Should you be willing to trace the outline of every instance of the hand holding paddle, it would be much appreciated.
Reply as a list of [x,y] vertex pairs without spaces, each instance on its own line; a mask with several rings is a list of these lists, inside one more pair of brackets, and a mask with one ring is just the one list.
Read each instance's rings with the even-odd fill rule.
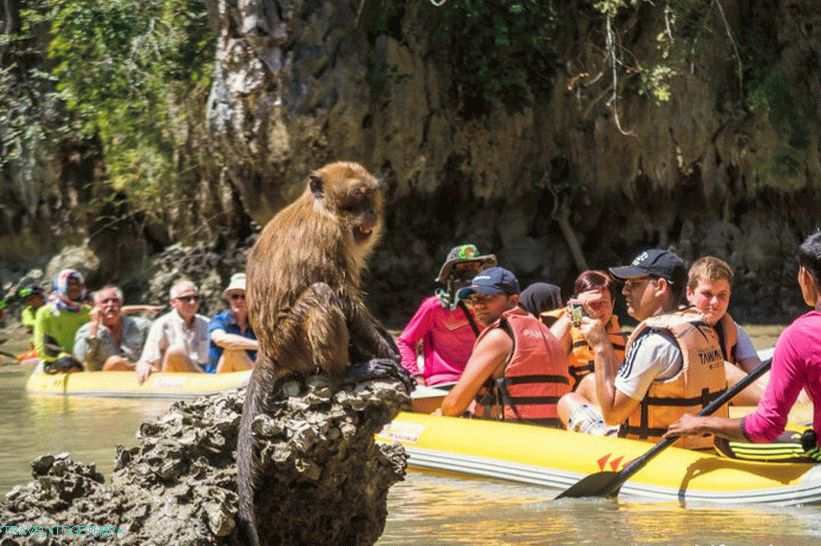
[[[616,496],[622,485],[661,452],[670,446],[677,440],[676,436],[664,438],[645,453],[628,464],[619,472],[604,471],[587,476],[560,494],[555,498],[607,497]],[[772,359],[770,358],[763,363],[735,385],[702,409],[697,415],[701,416],[710,415],[734,397],[770,369]]]

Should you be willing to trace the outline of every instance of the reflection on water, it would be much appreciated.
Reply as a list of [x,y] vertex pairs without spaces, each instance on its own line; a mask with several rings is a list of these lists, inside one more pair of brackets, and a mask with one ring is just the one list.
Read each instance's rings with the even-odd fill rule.
[[390,493],[388,523],[379,544],[585,544],[631,544],[644,543],[667,544],[723,544],[728,545],[771,544],[816,545],[821,537],[821,507],[721,507],[709,506],[683,507],[675,503],[622,503],[601,499],[574,499],[550,500],[559,492],[543,488],[485,480],[465,479],[449,475],[418,472],[411,472],[405,482],[396,485]]
[[[718,545],[780,544],[801,545],[818,544],[821,537],[821,507],[747,507],[683,506],[673,503],[618,503],[610,500],[552,499],[559,491],[489,480],[467,479],[450,475],[411,471],[405,481],[396,485],[389,494],[389,514],[381,544],[588,544],[637,543]],[[70,451],[73,458],[84,463],[95,462],[108,479],[114,466],[114,449],[117,444],[136,446],[135,434],[140,423],[163,414],[170,407],[171,401],[89,399],[27,396],[24,391],[27,372],[1,369],[0,377],[0,493],[6,493],[13,485],[30,481],[30,460],[46,452]],[[757,348],[771,347],[780,328],[767,326],[747,328]]]
[[56,396],[31,396],[25,394],[25,384],[30,367],[25,373],[3,373],[0,377],[0,400],[4,401],[0,408],[0,492],[6,493],[13,485],[31,480],[30,461],[43,453],[69,451],[74,459],[86,463],[96,462],[102,473],[109,477],[114,466],[114,449],[116,445],[136,446],[135,434],[140,423],[163,414],[172,402],[168,401],[65,398]]

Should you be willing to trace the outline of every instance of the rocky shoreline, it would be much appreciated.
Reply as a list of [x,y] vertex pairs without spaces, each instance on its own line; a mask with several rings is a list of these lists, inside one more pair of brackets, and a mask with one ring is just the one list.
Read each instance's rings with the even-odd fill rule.
[[[93,465],[74,461],[69,454],[46,454],[31,462],[34,481],[14,487],[0,505],[0,519],[6,527],[0,538],[0,546],[63,544],[70,537],[72,543],[91,544],[117,537],[117,544],[144,545],[239,545],[236,523],[237,504],[235,448],[245,389],[174,404],[166,415],[141,425],[136,448],[117,448],[115,470],[108,484]],[[373,436],[410,401],[398,381],[378,379],[339,389],[325,377],[313,376],[282,382],[271,398],[272,412],[255,420],[254,430],[261,447],[261,497],[266,503],[259,507],[261,536],[268,543],[373,544],[382,532],[387,517],[387,489],[405,476],[406,456],[402,447],[376,444]]]

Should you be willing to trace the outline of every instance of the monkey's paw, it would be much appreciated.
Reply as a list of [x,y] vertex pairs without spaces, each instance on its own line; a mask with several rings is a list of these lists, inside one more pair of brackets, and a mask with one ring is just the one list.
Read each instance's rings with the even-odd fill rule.
[[384,378],[394,379],[400,381],[405,387],[407,393],[410,393],[415,387],[416,383],[414,379],[400,363],[391,359],[380,358],[354,364],[347,370],[344,380],[344,384],[355,384],[363,381]]

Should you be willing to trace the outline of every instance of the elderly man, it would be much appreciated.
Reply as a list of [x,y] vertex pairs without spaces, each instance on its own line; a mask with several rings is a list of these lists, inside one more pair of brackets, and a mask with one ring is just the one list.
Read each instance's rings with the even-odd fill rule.
[[170,312],[157,318],[152,325],[141,356],[135,367],[139,383],[142,384],[152,372],[204,372],[204,366],[208,361],[208,351],[207,318],[198,314],[200,296],[197,288],[192,281],[184,280],[173,284],[169,294],[169,303],[172,308]]
[[478,319],[488,326],[477,339],[463,374],[442,403],[441,414],[448,416],[460,416],[473,405],[472,414],[486,418],[500,418],[550,426],[560,426],[556,411],[556,403],[561,395],[570,391],[570,380],[566,363],[558,342],[543,323],[518,305],[520,289],[516,277],[509,271],[499,266],[484,270],[474,277],[470,286],[459,290],[459,298],[470,297]]
[[133,371],[143,347],[152,321],[138,317],[131,317],[123,315],[123,292],[118,286],[107,285],[94,293],[94,307],[90,313],[90,321],[79,328],[75,336],[73,353],[76,358],[82,362],[88,371]]
[[248,310],[245,297],[246,292],[245,273],[237,273],[232,275],[227,287],[223,292],[223,297],[229,305],[229,309],[221,312],[211,318],[208,325],[209,341],[209,361],[205,371],[209,373],[220,373],[252,369],[259,345],[254,332],[248,320]]
[[[723,359],[717,334],[698,311],[693,309],[677,310],[687,278],[686,266],[678,256],[667,250],[651,249],[640,253],[629,266],[610,268],[610,275],[625,282],[622,292],[626,299],[628,314],[640,321],[627,343],[625,360],[620,366],[601,320],[583,317],[581,330],[594,351],[595,373],[584,378],[577,392],[567,395],[560,403],[560,414],[571,429],[598,434],[608,434],[614,430],[604,425],[619,425],[619,435],[632,438],[658,440],[666,431],[668,426],[684,413],[696,413],[724,391],[726,384]],[[682,447],[703,448],[712,447],[712,438],[690,438]],[[726,414],[726,406],[718,412]]]

